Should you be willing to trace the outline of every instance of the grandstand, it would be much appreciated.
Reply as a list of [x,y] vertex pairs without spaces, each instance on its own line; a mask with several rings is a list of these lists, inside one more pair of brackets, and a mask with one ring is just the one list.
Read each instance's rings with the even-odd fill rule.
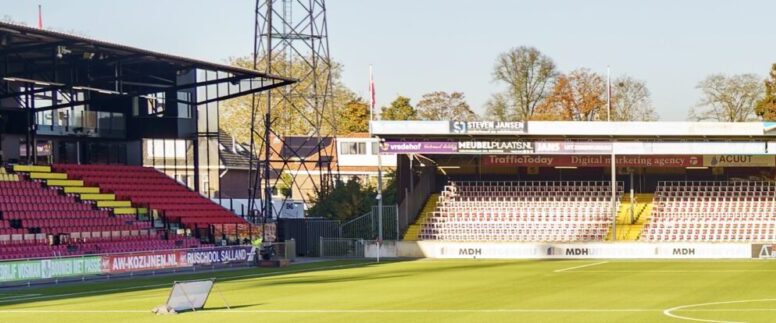
[[[446,186],[438,200],[436,210],[427,217],[420,236],[425,240],[479,241],[596,241],[603,240],[611,222],[612,203],[607,192],[609,186],[608,182],[584,181],[552,182],[540,181],[455,181]],[[617,196],[622,196],[622,185],[619,183]]]
[[397,175],[399,185],[400,217],[406,220],[404,240],[464,242],[547,242],[574,243],[628,241],[633,242],[756,242],[767,243],[776,240],[776,184],[775,180],[776,155],[769,123],[627,122],[569,122],[533,121],[529,122],[377,121],[372,123],[372,133],[382,139],[382,152],[399,154]]
[[[17,165],[11,168],[19,173],[9,173],[3,168],[4,181],[0,181],[0,252],[0,259],[55,257],[99,253],[131,252],[196,247],[207,245],[192,237],[170,235],[155,228],[147,208],[132,207],[142,202],[124,198],[133,191],[113,191],[89,184],[98,181],[115,190],[125,181],[143,181],[141,186],[169,201],[176,201],[175,196],[186,196],[186,202],[178,202],[185,207],[193,206],[191,218],[182,218],[169,209],[159,208],[163,213],[161,220],[167,222],[177,221],[183,226],[228,223],[244,223],[244,220],[231,215],[224,215],[225,210],[152,169],[140,167],[107,165],[95,166],[69,165],[55,165],[53,169],[66,169],[75,174],[51,172],[52,167]],[[141,200],[155,210],[157,206],[148,200]],[[197,216],[209,210],[208,216],[201,218]]]
[[0,259],[41,258],[196,248],[239,243],[260,233],[260,228],[210,200],[219,190],[218,106],[221,101],[292,84],[296,80],[245,69],[140,49],[63,33],[0,22],[2,72],[0,81]]
[[772,181],[668,181],[659,183],[653,204],[655,205],[650,220],[646,225],[640,240],[651,241],[771,241],[776,240],[776,184]]

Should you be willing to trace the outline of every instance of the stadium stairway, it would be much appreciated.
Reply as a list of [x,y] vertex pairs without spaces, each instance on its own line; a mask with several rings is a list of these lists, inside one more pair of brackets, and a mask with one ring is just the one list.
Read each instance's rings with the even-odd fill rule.
[[432,193],[426,201],[421,211],[417,218],[416,222],[410,225],[404,235],[403,240],[415,241],[419,240],[421,229],[423,225],[426,221],[430,213],[435,210],[441,193]]
[[99,187],[86,185],[83,180],[69,179],[67,173],[63,172],[53,172],[50,166],[32,165],[22,165],[18,164],[13,166],[13,171],[17,173],[25,174],[27,179],[34,181],[43,181],[48,187],[60,187],[65,194],[78,196],[81,201],[92,204],[101,209],[111,210],[116,215],[144,215],[148,213],[147,208],[135,208],[130,201],[124,201],[116,200],[115,194],[107,193],[102,193]]
[[[631,204],[630,195],[626,194],[621,198],[620,207],[618,211],[616,223],[616,241],[634,241],[638,239],[643,229],[644,223],[648,219],[651,212],[653,199],[653,194],[649,193],[639,193],[635,195],[635,202]],[[612,234],[611,229],[606,240],[612,240]],[[631,205],[633,205],[633,218],[631,218]]]

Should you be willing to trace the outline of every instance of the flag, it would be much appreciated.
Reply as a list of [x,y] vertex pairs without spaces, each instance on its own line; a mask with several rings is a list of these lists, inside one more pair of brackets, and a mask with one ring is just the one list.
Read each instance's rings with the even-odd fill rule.
[[370,115],[373,115],[376,103],[375,89],[373,75],[373,69],[371,65],[370,66],[369,70],[370,74],[369,86],[370,104]]
[[38,19],[38,27],[39,29],[43,29],[42,11],[42,9],[41,5],[38,5],[39,12]]

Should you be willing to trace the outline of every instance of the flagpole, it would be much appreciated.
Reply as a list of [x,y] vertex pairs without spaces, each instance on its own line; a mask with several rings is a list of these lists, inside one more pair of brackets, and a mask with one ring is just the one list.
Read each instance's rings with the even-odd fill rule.
[[374,91],[373,68],[371,64],[369,66],[369,92],[370,100],[369,113],[370,119],[369,130],[370,136],[371,138],[372,128],[372,123],[374,120],[374,105],[375,107],[374,98]]
[[38,29],[43,29],[42,11],[42,7],[39,3],[38,8]]
[[[611,140],[611,205],[612,225],[612,241],[617,241],[617,227],[616,229],[617,221],[617,217],[618,211],[616,208],[617,203],[616,198],[617,194],[616,173],[616,165],[614,145],[614,140]],[[607,120],[611,123],[611,115],[612,111],[611,106],[611,89],[610,68],[611,67],[607,66]]]

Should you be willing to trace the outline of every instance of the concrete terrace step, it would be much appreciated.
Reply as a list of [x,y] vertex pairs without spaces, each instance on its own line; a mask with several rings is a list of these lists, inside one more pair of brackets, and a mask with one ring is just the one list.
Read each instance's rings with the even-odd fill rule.
[[66,173],[62,173],[42,172],[33,172],[29,173],[29,178],[32,179],[58,179],[65,180],[68,178]]
[[98,187],[77,187],[73,186],[75,187],[65,187],[64,190],[65,193],[83,194],[84,193],[92,194],[96,194],[100,193],[100,188]]
[[79,195],[82,200],[103,201],[114,201],[115,199],[115,194],[105,193],[100,193],[96,194],[92,193],[86,193]]
[[13,165],[13,170],[16,172],[51,172],[51,168],[50,166],[30,165],[25,165],[15,164],[17,165]]
[[97,207],[102,208],[131,208],[132,206],[131,201],[97,201]]
[[83,181],[81,180],[68,180],[54,179],[50,179],[46,181],[46,182],[48,186],[52,186],[71,187],[80,187],[84,185]]
[[132,208],[130,207],[126,208],[120,207],[118,208],[114,208],[113,212],[118,215],[121,214],[148,214],[148,209],[146,208]]

